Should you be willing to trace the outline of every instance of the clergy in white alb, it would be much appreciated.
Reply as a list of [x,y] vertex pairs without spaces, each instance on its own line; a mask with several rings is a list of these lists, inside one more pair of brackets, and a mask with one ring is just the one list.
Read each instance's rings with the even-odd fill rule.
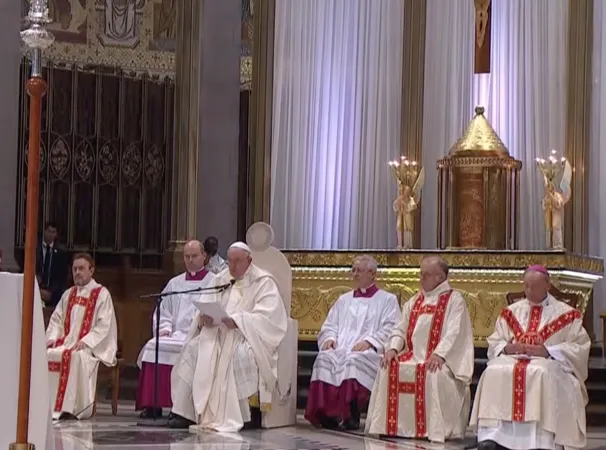
[[74,255],[72,267],[74,286],[66,291],[51,316],[46,334],[47,353],[52,413],[53,419],[89,419],[93,413],[97,383],[97,376],[99,361],[109,367],[116,365],[117,340],[117,325],[112,301],[109,291],[93,279],[94,262],[90,255],[83,253]]
[[514,450],[537,449],[576,449],[585,447],[586,441],[585,409],[587,402],[586,380],[591,341],[583,326],[580,312],[549,295],[550,284],[548,271],[542,266],[535,265],[528,268],[524,275],[525,298],[514,303],[503,311],[496,323],[494,332],[488,339],[488,364],[479,382],[470,423],[477,431],[480,450],[495,450],[501,446]]
[[[162,408],[171,408],[171,372],[185,344],[187,333],[197,312],[193,302],[199,294],[171,294],[163,298],[160,308],[160,314],[158,368],[158,397],[155,401],[155,375],[156,311],[154,311],[152,319],[152,331],[153,337],[145,345],[138,356],[138,364],[140,368],[139,381],[136,398],[136,410],[141,412],[141,418],[158,417],[162,416]],[[193,289],[216,286],[215,275],[207,271],[203,266],[207,256],[200,241],[193,240],[186,243],[183,250],[183,255],[186,272],[171,279],[164,288],[163,293],[172,292],[181,292]]]
[[218,253],[219,245],[218,240],[215,236],[211,236],[206,238],[204,242],[204,250],[206,254],[205,263],[205,269],[210,272],[214,274],[218,274],[227,268],[227,265],[225,261]]
[[420,282],[422,290],[405,303],[402,309],[402,320],[395,328],[388,342],[380,371],[372,391],[365,427],[366,433],[393,436],[428,439],[437,442],[464,437],[470,406],[470,388],[474,366],[473,332],[470,318],[465,301],[461,293],[451,288],[447,280],[449,266],[437,255],[423,258],[420,268]]
[[352,268],[352,274],[356,289],[341,296],[331,308],[318,336],[318,346],[320,350],[314,364],[306,408],[305,418],[314,425],[330,428],[358,429],[360,424],[360,412],[365,411],[384,350],[384,343],[394,327],[401,319],[401,312],[396,296],[378,288],[375,283],[377,264],[373,258],[363,254],[355,259]]
[[255,426],[260,426],[260,410],[256,408],[254,420],[251,414],[250,401],[258,397],[261,410],[270,406],[273,393],[277,385],[277,350],[287,331],[287,314],[275,280],[271,274],[260,269],[253,263],[248,246],[238,241],[228,248],[228,270],[218,275],[218,284],[224,284],[236,281],[231,288],[213,297],[206,296],[199,301],[215,301],[221,304],[226,314],[220,323],[214,323],[212,317],[201,315],[197,316],[188,334],[187,342],[172,372],[172,385],[173,417],[169,422],[169,427],[180,428],[191,426],[193,431],[204,429],[225,432],[236,432],[244,426],[245,422]]

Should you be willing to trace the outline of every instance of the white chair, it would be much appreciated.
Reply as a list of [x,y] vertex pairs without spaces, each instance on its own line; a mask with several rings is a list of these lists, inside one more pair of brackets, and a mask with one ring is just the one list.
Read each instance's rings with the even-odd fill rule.
[[272,229],[267,223],[257,222],[250,227],[247,233],[247,244],[251,248],[253,263],[260,268],[272,274],[276,280],[288,317],[287,334],[278,348],[278,386],[272,397],[271,410],[262,414],[262,428],[272,428],[296,425],[297,385],[298,322],[290,318],[292,289],[292,270],[286,257],[276,248],[272,246],[274,234]]

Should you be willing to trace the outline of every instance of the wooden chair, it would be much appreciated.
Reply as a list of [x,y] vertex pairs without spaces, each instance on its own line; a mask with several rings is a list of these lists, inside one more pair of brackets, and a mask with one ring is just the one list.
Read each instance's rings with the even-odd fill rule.
[[[571,293],[566,293],[561,291],[554,286],[551,286],[549,293],[555,298],[560,301],[562,301],[574,308],[577,309],[581,306],[582,302],[581,296],[579,294]],[[510,305],[521,299],[525,298],[525,292],[511,292],[506,294],[508,305]]]

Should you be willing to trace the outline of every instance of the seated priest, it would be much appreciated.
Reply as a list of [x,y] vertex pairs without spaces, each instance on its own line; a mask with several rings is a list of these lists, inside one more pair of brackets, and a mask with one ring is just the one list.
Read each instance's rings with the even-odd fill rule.
[[402,320],[394,329],[386,345],[386,352],[372,391],[365,427],[365,433],[414,438],[426,438],[435,442],[443,442],[447,439],[462,438],[465,434],[470,405],[470,385],[474,368],[474,356],[473,337],[471,322],[465,301],[461,293],[451,288],[447,280],[449,267],[440,257],[431,256],[423,259],[420,268],[421,291],[411,298],[402,308]]
[[219,246],[218,239],[213,236],[209,236],[204,241],[204,251],[206,255],[205,262],[205,269],[213,274],[217,274],[226,269],[227,265],[222,257],[218,253]]
[[512,450],[565,448],[570,449],[585,447],[586,441],[585,407],[587,403],[586,381],[591,340],[583,327],[581,313],[550,295],[549,272],[542,266],[535,265],[528,268],[524,275],[525,299],[517,301],[504,310],[496,323],[494,332],[489,338],[488,365],[479,382],[470,423],[477,430],[479,449],[484,450],[505,447]]
[[[158,405],[154,405],[155,378],[156,310],[152,318],[152,329],[153,337],[148,341],[139,354],[138,363],[140,368],[139,381],[136,398],[136,410],[141,412],[141,418],[162,417],[162,408],[171,408],[171,371],[183,348],[187,334],[197,310],[193,302],[199,294],[186,293],[165,296],[160,306],[159,344],[158,365]],[[173,277],[164,288],[163,292],[185,291],[193,289],[211,287],[216,285],[214,274],[208,272],[204,267],[206,256],[202,245],[199,241],[193,240],[186,243],[183,250],[183,255],[186,272]]]
[[116,365],[117,337],[117,325],[112,301],[109,291],[93,279],[94,262],[90,255],[83,253],[74,255],[72,267],[74,286],[66,291],[61,298],[52,315],[46,333],[46,340],[52,412],[53,419],[86,419],[91,417],[93,413],[97,383],[97,374],[99,361],[108,366]]
[[367,408],[371,391],[384,349],[384,343],[394,327],[401,319],[400,307],[396,296],[379,289],[375,283],[377,264],[373,258],[367,255],[356,257],[353,264],[352,273],[356,289],[341,296],[331,308],[318,336],[318,346],[320,350],[314,364],[305,415],[306,419],[316,426],[331,428],[358,429],[360,425],[360,412]]
[[[218,284],[234,283],[232,287],[214,296],[200,297],[200,302],[218,302],[227,315],[218,323],[214,322],[212,317],[198,314],[189,331],[186,344],[172,372],[172,388],[173,416],[168,425],[173,428],[185,428],[193,424],[195,429],[203,429],[224,432],[235,432],[243,428],[245,421],[250,426],[260,427],[262,410],[271,404],[272,396],[277,384],[277,349],[287,331],[287,314],[275,280],[271,274],[260,269],[252,261],[250,248],[242,242],[236,242],[229,247],[227,254],[228,270],[218,275]],[[253,417],[249,403],[258,395],[260,410],[255,408]]]

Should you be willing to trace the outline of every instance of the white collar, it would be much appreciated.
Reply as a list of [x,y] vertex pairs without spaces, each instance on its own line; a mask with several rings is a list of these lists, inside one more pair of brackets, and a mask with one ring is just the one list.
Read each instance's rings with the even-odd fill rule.
[[431,291],[429,292],[423,292],[425,296],[434,296],[439,295],[450,290],[451,290],[448,280],[446,280],[440,284]]

